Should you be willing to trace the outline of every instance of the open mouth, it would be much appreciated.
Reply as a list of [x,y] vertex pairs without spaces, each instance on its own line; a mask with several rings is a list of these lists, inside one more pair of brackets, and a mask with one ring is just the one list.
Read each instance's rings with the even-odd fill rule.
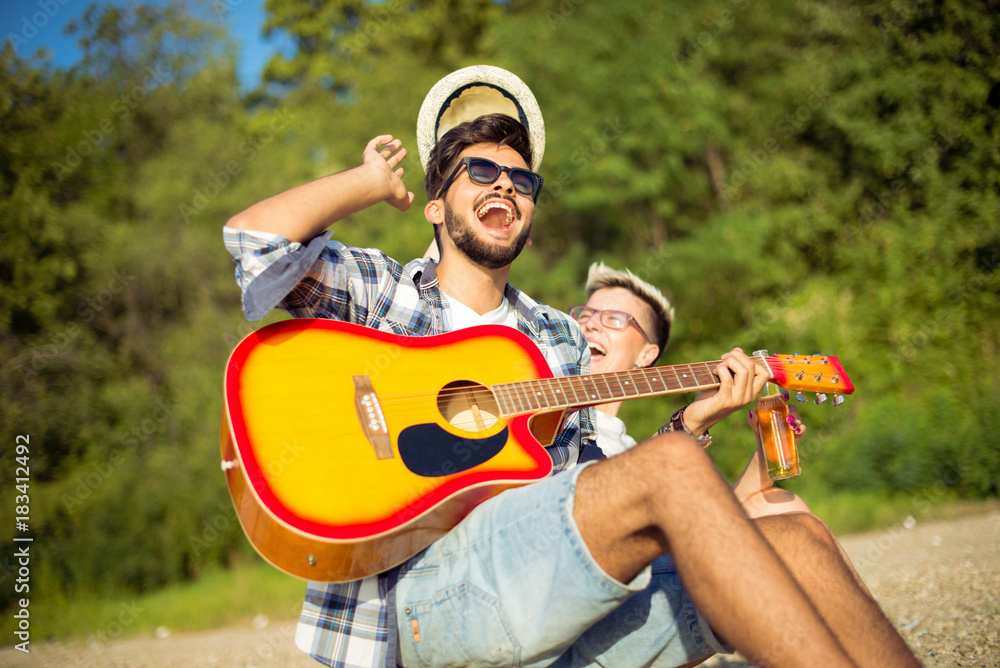
[[592,360],[601,359],[606,356],[607,352],[605,348],[598,343],[592,341],[588,341],[591,354]]
[[491,229],[503,229],[508,227],[514,222],[515,216],[514,208],[510,203],[503,199],[495,198],[491,198],[479,207],[476,212],[477,218],[487,227]]

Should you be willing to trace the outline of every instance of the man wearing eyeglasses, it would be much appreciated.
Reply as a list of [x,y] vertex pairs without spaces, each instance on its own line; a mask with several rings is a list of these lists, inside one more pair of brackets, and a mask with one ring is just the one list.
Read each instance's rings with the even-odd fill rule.
[[[591,368],[594,373],[621,371],[652,366],[665,350],[674,316],[674,309],[660,291],[628,272],[616,271],[596,262],[590,269],[586,286],[587,304],[572,307],[569,313],[582,327],[591,351]],[[747,398],[755,368],[754,364],[741,349],[737,348],[722,356],[718,372],[720,387],[700,394],[698,400],[676,412],[671,418],[666,429],[687,432],[705,447],[711,443],[710,427],[746,405],[754,397]],[[621,401],[598,406],[598,427],[624,432],[624,426],[602,417],[617,415]],[[609,438],[599,442],[604,455],[616,454],[622,450],[621,441]],[[632,441],[625,435],[626,442]]]
[[[898,655],[900,661],[912,660],[912,653],[874,599],[833,534],[796,494],[771,486],[759,447],[732,489],[747,513],[752,518],[768,517],[765,535],[812,597],[821,613],[856,660],[865,665],[882,665],[885,653]],[[590,266],[586,284],[587,304],[570,308],[569,313],[579,322],[591,348],[593,373],[619,372],[652,366],[666,347],[674,320],[674,308],[660,290],[628,271],[617,271],[599,262]],[[736,378],[742,372],[747,374],[754,363],[738,348],[726,354],[715,372],[722,382],[721,387],[700,393],[693,403],[677,411],[660,431],[683,431],[691,433],[703,447],[711,444],[708,429],[744,405]],[[621,401],[598,405],[595,417],[601,457],[618,455],[637,445],[618,416]],[[631,616],[647,616],[655,602],[640,593],[605,619],[606,623]],[[653,561],[653,573],[673,572],[675,565],[668,555]],[[851,612],[841,617],[829,612],[837,609]],[[751,410],[750,426],[756,433],[756,420]],[[796,416],[796,433],[805,430]],[[817,594],[815,584],[820,582],[826,591]],[[587,634],[576,646],[588,643]]]
[[[855,664],[753,524],[748,521],[702,448],[688,435],[659,435],[608,461],[578,465],[579,452],[594,443],[590,409],[572,413],[548,450],[556,473],[543,481],[506,491],[481,504],[446,535],[396,569],[349,583],[309,583],[295,643],[331,667],[476,666],[682,665],[728,649],[718,635],[745,654],[770,664],[793,657],[799,665],[850,666]],[[510,266],[527,240],[542,179],[531,171],[533,143],[525,126],[507,114],[489,114],[455,126],[436,142],[427,165],[425,218],[434,225],[441,261],[417,259],[404,266],[376,250],[356,248],[332,239],[327,228],[350,214],[382,202],[405,211],[415,198],[402,181],[405,150],[391,135],[376,136],[365,146],[360,166],[297,187],[259,202],[228,221],[223,238],[235,262],[246,315],[253,321],[277,306],[294,316],[342,319],[385,331],[420,336],[486,323],[509,324],[531,337],[557,377],[589,371],[587,343],[577,324],[567,315],[532,300],[507,282]],[[657,616],[602,626],[602,620],[640,591],[657,599]],[[675,557],[679,573],[654,580],[649,564],[667,551]],[[767,379],[754,377],[747,392],[748,402]]]

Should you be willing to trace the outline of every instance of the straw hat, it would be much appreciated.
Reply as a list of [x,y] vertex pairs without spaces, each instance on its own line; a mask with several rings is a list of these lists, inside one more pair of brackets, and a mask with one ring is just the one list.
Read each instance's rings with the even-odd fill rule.
[[451,128],[461,123],[491,113],[505,113],[517,119],[528,128],[532,152],[532,170],[537,172],[542,160],[545,143],[544,121],[536,100],[530,89],[515,75],[501,68],[487,65],[476,65],[457,70],[438,81],[426,96],[419,113],[417,124],[417,142],[420,159],[425,172],[434,145]]

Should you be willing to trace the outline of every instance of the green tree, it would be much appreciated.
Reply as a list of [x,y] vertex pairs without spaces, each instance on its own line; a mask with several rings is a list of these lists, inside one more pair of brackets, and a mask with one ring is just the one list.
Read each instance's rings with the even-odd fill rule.
[[[51,547],[33,563],[33,585],[57,602],[64,592],[147,589],[194,574],[247,550],[231,517],[222,531],[210,524],[232,509],[217,469],[217,440],[222,370],[231,342],[245,332],[234,325],[237,297],[221,308],[214,298],[232,278],[232,268],[218,248],[222,219],[184,221],[182,204],[227,166],[209,152],[222,145],[238,147],[254,127],[241,106],[232,55],[219,25],[178,5],[91,7],[76,27],[85,55],[80,65],[64,72],[17,57],[8,46],[0,55],[2,186],[0,193],[0,368],[4,369],[0,395],[5,425],[31,436],[31,531]],[[8,457],[0,468],[7,479],[13,479],[13,461]],[[237,194],[225,186],[213,201]],[[14,490],[4,489],[3,498],[10,502]],[[6,587],[2,606],[14,588]]]

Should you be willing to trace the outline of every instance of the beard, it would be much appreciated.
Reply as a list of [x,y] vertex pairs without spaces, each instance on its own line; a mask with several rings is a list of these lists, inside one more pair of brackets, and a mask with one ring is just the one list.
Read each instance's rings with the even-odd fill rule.
[[458,249],[470,259],[486,268],[495,270],[510,265],[518,256],[525,245],[530,235],[531,227],[530,222],[511,245],[503,246],[491,243],[480,238],[462,216],[459,216],[446,201],[444,211],[444,218],[445,226],[450,237]]

